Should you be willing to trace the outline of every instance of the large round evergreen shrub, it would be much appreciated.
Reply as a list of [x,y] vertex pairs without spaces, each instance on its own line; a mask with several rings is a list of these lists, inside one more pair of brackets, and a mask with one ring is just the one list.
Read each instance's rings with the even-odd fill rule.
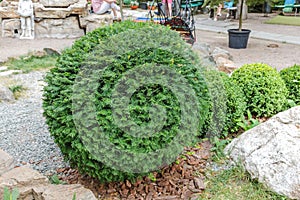
[[288,99],[290,99],[294,101],[297,105],[300,105],[300,65],[295,65],[281,70],[280,73],[281,78],[285,81],[286,87],[288,88],[289,92]]
[[247,64],[238,69],[234,71],[231,77],[236,84],[241,87],[244,92],[246,98],[247,108],[253,114],[257,116],[271,116],[285,109],[287,104],[287,100],[286,97],[288,93],[287,89],[284,82],[277,71],[273,68],[265,64],[257,63],[252,64]]
[[[73,46],[63,52],[56,65],[47,75],[45,79],[47,85],[44,89],[44,97],[43,106],[47,124],[53,137],[68,161],[82,172],[97,178],[101,181],[115,181],[130,179],[168,164],[176,159],[177,155],[183,150],[183,146],[191,144],[203,133],[203,125],[209,115],[210,99],[207,86],[202,75],[201,66],[196,65],[200,62],[188,45],[180,38],[179,34],[163,26],[144,23],[136,23],[127,21],[93,31],[75,42]],[[134,155],[142,155],[144,159],[140,160]]]

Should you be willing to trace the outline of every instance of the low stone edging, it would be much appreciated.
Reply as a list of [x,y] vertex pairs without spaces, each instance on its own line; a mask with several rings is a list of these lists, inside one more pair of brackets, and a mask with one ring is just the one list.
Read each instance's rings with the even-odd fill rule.
[[15,167],[15,162],[13,158],[7,153],[0,149],[0,198],[4,197],[3,196],[5,186],[6,187],[11,190],[15,188],[19,190],[19,199],[29,199],[42,200],[73,199],[74,193],[76,196],[76,200],[96,200],[96,198],[92,192],[79,184],[63,185],[58,185],[50,184],[48,178],[38,172],[39,171],[34,170],[28,166]]

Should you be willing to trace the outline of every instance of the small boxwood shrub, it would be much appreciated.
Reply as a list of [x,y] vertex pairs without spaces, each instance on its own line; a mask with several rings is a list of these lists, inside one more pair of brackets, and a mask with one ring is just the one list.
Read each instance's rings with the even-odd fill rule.
[[[207,86],[202,75],[201,68],[196,64],[200,62],[196,56],[180,37],[179,34],[163,26],[144,23],[141,24],[127,21],[107,27],[98,29],[77,40],[71,48],[64,51],[59,59],[55,68],[51,69],[45,79],[47,85],[44,89],[44,99],[43,104],[44,114],[52,136],[71,165],[76,166],[80,171],[98,179],[103,182],[118,181],[133,178],[142,174],[119,169],[114,167],[114,162],[119,160],[123,162],[125,167],[134,157],[123,155],[113,156],[115,151],[122,149],[129,152],[150,154],[162,149],[180,135],[179,140],[183,144],[195,142],[182,133],[177,133],[183,127],[188,130],[195,119],[189,118],[182,121],[181,117],[185,109],[192,113],[198,112],[200,117],[196,119],[197,128],[191,135],[201,137],[203,126],[209,115],[210,99]],[[179,96],[165,86],[153,83],[137,87],[138,83],[128,78],[131,70],[148,69],[158,74],[165,74],[160,66],[167,66],[185,79],[197,97],[195,106],[190,105],[185,108],[182,107],[179,97],[188,95],[189,91],[182,90]],[[154,113],[160,113],[164,107],[166,119],[157,119],[164,121],[164,125],[152,137],[136,137],[125,132],[132,121],[139,126],[145,128],[151,121],[152,112],[150,108],[154,105],[158,105]],[[124,93],[124,97],[128,96],[126,84],[137,86],[128,103],[128,114],[118,108],[112,109],[112,98],[115,92]],[[167,159],[172,158],[180,153],[175,143],[173,150],[166,151],[162,154],[148,158],[154,165],[158,163],[163,165],[173,161]],[[115,145],[118,149],[112,149],[99,160],[95,153],[104,151],[100,144],[103,138],[108,138],[110,143]],[[153,169],[142,161],[131,167],[145,171]],[[121,122],[125,121],[121,128],[115,121],[113,114],[121,116]],[[93,134],[94,130],[97,133],[99,124],[101,128],[101,134]],[[170,77],[176,82],[178,78],[170,73]],[[97,80],[85,78],[85,74],[90,75]],[[81,86],[88,88],[80,91]],[[91,143],[88,148],[85,142]],[[96,119],[96,123],[88,119]],[[80,135],[81,130],[86,134]],[[87,106],[92,102],[94,106]],[[126,123],[129,116],[130,122]],[[140,77],[133,75],[135,79]],[[111,166],[105,163],[113,163]],[[194,110],[196,104],[198,109]],[[123,96],[118,99],[122,100]]]
[[226,107],[226,96],[225,87],[218,71],[211,69],[207,69],[205,72],[205,78],[208,85],[210,97],[211,97],[212,105],[210,108],[211,114],[208,119],[205,125],[207,136],[207,137],[212,138],[217,137],[217,138],[221,137],[222,131],[225,125],[226,117],[226,112],[227,108]]
[[227,133],[232,133],[238,131],[239,127],[241,127],[237,124],[242,121],[246,112],[246,101],[244,93],[240,87],[230,79],[230,77],[225,73],[220,71],[220,75],[225,87],[226,95],[226,122],[224,127],[223,132]]
[[226,73],[215,70],[208,70],[206,73],[206,79],[208,83],[210,95],[212,96],[212,101],[214,110],[212,110],[213,113],[210,119],[209,125],[214,136],[223,137],[221,136],[227,137],[228,133],[232,133],[238,131],[239,127],[238,123],[244,119],[244,114],[246,111],[246,106],[245,97],[243,92],[240,87],[235,84]]
[[280,73],[281,78],[285,81],[286,86],[289,91],[288,99],[290,99],[294,101],[297,105],[300,105],[300,65],[295,65],[281,70]]
[[263,116],[267,117],[282,111],[286,108],[287,102],[286,95],[287,97],[288,91],[284,82],[277,71],[269,65],[258,63],[252,64],[247,64],[238,69],[234,71],[231,77],[233,81],[241,87],[244,92],[246,99],[247,108],[250,112],[256,116]]

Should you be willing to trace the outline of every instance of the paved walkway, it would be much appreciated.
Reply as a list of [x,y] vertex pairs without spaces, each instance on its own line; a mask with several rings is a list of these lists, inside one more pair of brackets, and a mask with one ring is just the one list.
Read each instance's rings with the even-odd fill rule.
[[[263,13],[248,13],[248,19],[243,21],[243,27],[251,30],[250,36],[251,38],[267,40],[285,43],[292,44],[300,45],[300,27],[298,26],[277,25],[269,24],[265,24],[264,21],[276,16],[276,13],[269,14],[266,18]],[[198,14],[193,17],[195,17],[196,25],[196,29],[206,31],[215,32],[227,34],[227,30],[233,28],[238,28],[238,20],[233,19],[229,20],[222,20],[215,21],[209,18],[207,14]],[[135,10],[136,11],[126,10],[127,14],[131,14],[134,17],[146,17],[148,13],[147,11]]]
[[[271,15],[268,17],[263,17],[263,14],[254,13],[256,14],[250,13],[248,19],[243,21],[243,28],[251,29],[250,37],[253,38],[273,41],[292,44],[300,45],[300,27],[298,26],[274,25],[270,24],[266,24],[263,22],[274,16],[275,14]],[[209,18],[208,19],[208,15],[199,14],[195,15],[196,27],[197,30],[201,30],[214,32],[223,33],[227,34],[227,30],[233,28],[238,28],[238,20],[221,20],[215,21]]]
[[[283,43],[300,45],[300,27],[298,26],[275,25],[267,24],[262,23],[268,19],[274,16],[276,14],[271,14],[270,17],[263,17],[263,14],[251,13],[248,19],[243,21],[243,27],[251,30],[250,38],[253,38],[274,41]],[[75,39],[50,39],[46,38],[42,39],[36,39],[31,41],[25,40],[20,40],[16,38],[4,38],[0,37],[0,45],[1,51],[0,58],[0,62],[5,60],[9,57],[14,57],[26,54],[30,51],[36,50],[40,50],[46,47],[52,48],[60,50],[65,48],[71,46]],[[227,35],[227,29],[234,28],[238,28],[238,20],[232,20],[226,21],[222,20],[214,21],[208,18],[208,14],[195,14],[196,28],[197,30],[213,32],[218,33],[223,33]],[[139,10],[131,11],[133,10],[125,10],[126,14],[132,16],[132,18],[142,17],[146,17],[148,13],[147,11]]]

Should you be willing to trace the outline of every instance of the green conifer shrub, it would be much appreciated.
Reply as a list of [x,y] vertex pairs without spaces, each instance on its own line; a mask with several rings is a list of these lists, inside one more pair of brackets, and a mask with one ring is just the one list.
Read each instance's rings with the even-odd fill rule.
[[[44,113],[50,131],[65,157],[71,165],[77,167],[80,171],[98,179],[103,182],[117,181],[134,178],[145,173],[136,173],[125,170],[128,166],[144,172],[151,170],[158,164],[164,165],[173,161],[174,156],[178,155],[182,149],[180,145],[188,145],[196,142],[196,138],[201,137],[203,133],[203,125],[209,115],[210,99],[206,83],[202,75],[201,66],[196,65],[200,62],[188,45],[180,38],[179,34],[163,26],[151,24],[130,22],[126,21],[95,30],[75,42],[72,48],[65,50],[60,57],[55,68],[51,69],[45,79],[47,85],[44,89],[44,99],[43,103]],[[164,85],[154,83],[150,83],[139,86],[137,79],[142,81],[148,77],[148,72],[157,75],[157,79],[165,74],[173,84],[183,81],[189,85],[192,92],[197,97],[195,102],[189,105],[179,100],[182,98],[190,99],[189,93],[184,86],[175,91]],[[164,122],[162,126],[150,137],[136,137],[128,133],[143,126],[146,133],[149,125],[154,114],[158,114],[157,123]],[[149,156],[148,161],[141,161],[132,166],[130,161],[136,158],[123,154],[116,154],[120,149],[129,152],[150,154],[165,148],[164,152],[155,156]],[[126,99],[130,95],[126,112],[118,107],[114,107],[117,101]],[[108,151],[100,145],[104,140],[116,148]],[[124,170],[117,167],[119,161],[124,162]],[[184,112],[191,113],[190,117],[182,118]],[[127,90],[131,86],[136,88],[132,94]],[[119,123],[116,123],[115,115],[120,117]],[[138,75],[130,73],[135,70],[139,71]],[[174,144],[171,149],[166,148],[170,144]],[[197,118],[193,117],[193,113],[198,113]],[[196,124],[196,129],[194,130],[191,124]],[[165,65],[171,72],[165,71]],[[118,99],[116,93],[122,94]],[[100,160],[97,153],[102,155]],[[185,132],[191,134],[186,136]]]

